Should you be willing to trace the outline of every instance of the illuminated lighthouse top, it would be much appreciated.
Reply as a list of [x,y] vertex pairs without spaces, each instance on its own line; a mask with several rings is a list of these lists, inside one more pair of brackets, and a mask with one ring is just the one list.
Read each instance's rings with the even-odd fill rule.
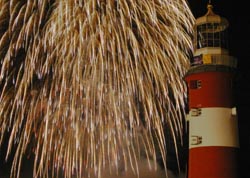
[[205,15],[196,19],[195,29],[194,44],[194,61],[191,61],[192,66],[203,64],[222,65],[234,68],[236,67],[236,58],[229,56],[228,47],[228,31],[227,31],[229,24],[227,19],[220,16],[214,13],[212,5],[210,1],[207,6],[208,11]]

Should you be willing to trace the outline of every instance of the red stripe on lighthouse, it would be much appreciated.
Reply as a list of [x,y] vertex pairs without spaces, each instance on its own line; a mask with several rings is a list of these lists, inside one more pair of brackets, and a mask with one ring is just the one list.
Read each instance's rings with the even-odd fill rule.
[[226,107],[230,108],[233,107],[233,90],[232,83],[233,77],[232,73],[228,72],[210,71],[204,71],[206,72],[198,73],[191,74],[185,77],[188,84],[189,94],[189,108],[194,108],[215,107]]
[[238,170],[237,163],[238,159],[237,157],[238,153],[238,149],[237,148],[227,147],[212,146],[208,147],[199,147],[193,148],[189,150],[189,165],[188,176],[188,178],[235,178],[239,176],[237,174]]

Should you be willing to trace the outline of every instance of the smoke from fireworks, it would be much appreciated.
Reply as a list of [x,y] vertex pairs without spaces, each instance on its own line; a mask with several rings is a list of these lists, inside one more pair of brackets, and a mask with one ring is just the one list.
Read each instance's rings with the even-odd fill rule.
[[159,151],[165,163],[166,153],[166,146],[164,132],[164,124],[170,129],[174,140],[181,137],[183,127],[181,118],[184,111],[184,102],[186,89],[182,78],[189,66],[188,57],[192,47],[190,34],[192,34],[193,17],[185,0],[22,0],[0,0],[0,123],[0,145],[3,141],[7,132],[10,136],[8,144],[7,159],[16,145],[12,169],[12,177],[18,177],[20,173],[22,158],[31,149],[35,155],[33,177],[49,177],[50,169],[54,177],[62,169],[66,178],[74,176],[81,177],[92,173],[100,176],[103,168],[109,164],[108,168],[123,166],[126,171],[130,167],[137,173],[137,161],[142,153],[154,161]]

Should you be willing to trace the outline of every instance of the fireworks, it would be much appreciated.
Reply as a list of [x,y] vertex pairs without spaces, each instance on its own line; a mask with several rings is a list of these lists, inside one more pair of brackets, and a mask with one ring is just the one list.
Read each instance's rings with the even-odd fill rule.
[[184,102],[186,89],[182,78],[189,66],[188,58],[192,47],[191,40],[193,17],[185,0],[26,0],[22,1],[12,0],[0,0],[0,96],[0,144],[6,133],[10,134],[7,158],[16,144],[17,146],[12,168],[12,177],[18,177],[20,172],[22,159],[28,150],[32,149],[35,156],[33,177],[42,177],[57,176],[62,169],[66,178],[81,177],[92,173],[101,177],[101,170],[105,167],[118,169],[122,164],[125,170],[131,167],[137,174],[137,161],[142,153],[151,159],[156,160],[156,152],[160,152],[164,161],[166,157],[166,146],[164,132],[164,124],[170,129],[174,140],[181,137],[182,123],[181,117],[184,111]]

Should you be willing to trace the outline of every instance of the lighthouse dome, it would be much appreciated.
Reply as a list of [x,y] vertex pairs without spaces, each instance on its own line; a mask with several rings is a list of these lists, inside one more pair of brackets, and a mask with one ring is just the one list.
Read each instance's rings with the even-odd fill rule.
[[219,26],[223,29],[227,28],[229,24],[227,19],[218,15],[214,13],[213,9],[213,5],[209,4],[208,3],[207,8],[208,10],[206,14],[203,16],[196,19],[196,25],[199,25],[213,23],[218,23]]

